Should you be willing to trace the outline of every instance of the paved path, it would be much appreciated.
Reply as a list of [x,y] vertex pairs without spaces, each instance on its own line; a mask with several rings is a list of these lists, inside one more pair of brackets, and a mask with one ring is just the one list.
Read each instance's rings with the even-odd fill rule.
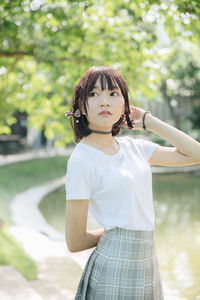
[[65,182],[65,177],[60,178],[52,180],[37,186],[29,189],[19,194],[14,197],[10,207],[11,213],[11,218],[14,224],[31,228],[39,232],[42,232],[52,239],[64,239],[64,235],[49,225],[45,220],[42,214],[38,208],[40,202],[46,195],[63,186]]
[[[24,289],[26,292],[27,285],[30,287],[41,296],[43,300],[72,300],[74,297],[82,271],[82,269],[78,263],[73,259],[68,251],[64,241],[55,241],[50,239],[46,236],[27,226],[15,226],[17,225],[9,227],[9,232],[20,242],[21,242],[26,252],[33,258],[36,263],[38,271],[38,280],[30,281],[24,286],[19,277],[19,281],[12,282],[12,272],[11,273],[10,286],[17,284],[22,295]],[[29,298],[19,298],[19,300],[29,300]],[[7,288],[7,295],[10,295],[10,290]],[[15,300],[14,296],[13,298],[7,298],[12,299]],[[5,297],[3,300],[8,300]],[[6,294],[6,289],[4,291]]]

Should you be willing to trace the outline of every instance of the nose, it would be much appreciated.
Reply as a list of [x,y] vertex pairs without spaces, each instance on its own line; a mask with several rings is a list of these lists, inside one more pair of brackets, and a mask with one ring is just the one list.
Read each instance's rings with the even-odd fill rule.
[[100,98],[100,105],[109,105],[109,98],[106,93],[102,93],[101,97]]

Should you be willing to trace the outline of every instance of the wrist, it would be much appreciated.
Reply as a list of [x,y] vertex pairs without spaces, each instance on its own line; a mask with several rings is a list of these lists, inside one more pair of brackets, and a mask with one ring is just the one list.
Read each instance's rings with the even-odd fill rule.
[[153,123],[156,119],[157,118],[152,115],[147,113],[145,117],[145,120],[146,130],[148,130],[152,131],[153,125]]
[[142,128],[145,130],[147,130],[146,125],[145,119],[147,114],[151,114],[151,112],[150,111],[146,111],[143,113],[142,120]]

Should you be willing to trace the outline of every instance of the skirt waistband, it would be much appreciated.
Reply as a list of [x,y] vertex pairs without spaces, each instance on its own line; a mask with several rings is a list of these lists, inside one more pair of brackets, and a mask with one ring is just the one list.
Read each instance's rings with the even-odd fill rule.
[[128,238],[132,239],[147,240],[154,240],[155,236],[155,231],[137,230],[131,230],[119,227],[117,227],[107,230],[104,231],[103,235],[109,238],[109,236],[113,238],[113,236],[115,236],[119,238],[123,238],[127,239]]

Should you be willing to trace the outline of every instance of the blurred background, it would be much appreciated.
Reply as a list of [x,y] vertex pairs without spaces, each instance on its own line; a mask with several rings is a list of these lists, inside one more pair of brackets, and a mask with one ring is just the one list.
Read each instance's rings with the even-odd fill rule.
[[[15,226],[34,229],[38,232],[37,248],[41,245],[41,237],[47,241],[52,232],[42,225],[36,228],[37,218],[32,222],[25,221],[28,214],[24,202],[15,202],[18,196],[22,197],[31,189],[47,183],[51,183],[38,201],[40,212],[47,224],[58,231],[56,237],[63,241],[58,245],[64,248],[64,222],[65,198],[64,179],[68,158],[75,144],[69,120],[64,115],[64,111],[70,110],[73,88],[85,71],[91,66],[110,65],[119,71],[126,80],[130,90],[130,105],[135,105],[151,111],[153,115],[183,131],[200,142],[200,2],[191,0],[154,0],[148,1],[114,0],[85,1],[59,0],[30,0],[18,1],[5,0],[0,3],[0,166],[0,270],[7,281],[2,288],[4,297],[12,294],[9,288],[13,283],[9,274],[17,270],[30,282],[25,294],[25,283],[21,277],[23,295],[36,295],[34,299],[50,299],[55,294],[55,299],[72,299],[78,283],[83,266],[91,251],[68,254],[69,261],[62,255],[58,259],[57,252],[51,255],[51,263],[45,256],[38,258],[26,245],[27,238],[23,230],[17,236]],[[168,299],[200,299],[200,201],[199,166],[173,168],[152,167],[158,253],[161,271]],[[123,128],[120,134],[143,137],[165,146],[170,146],[167,141],[151,132],[133,131]],[[89,213],[88,222],[88,230],[101,227]],[[40,194],[42,190],[37,190],[37,194],[29,193],[30,200]],[[49,277],[57,269],[56,277]],[[20,300],[24,297],[19,291]],[[61,277],[67,278],[64,283]]]

